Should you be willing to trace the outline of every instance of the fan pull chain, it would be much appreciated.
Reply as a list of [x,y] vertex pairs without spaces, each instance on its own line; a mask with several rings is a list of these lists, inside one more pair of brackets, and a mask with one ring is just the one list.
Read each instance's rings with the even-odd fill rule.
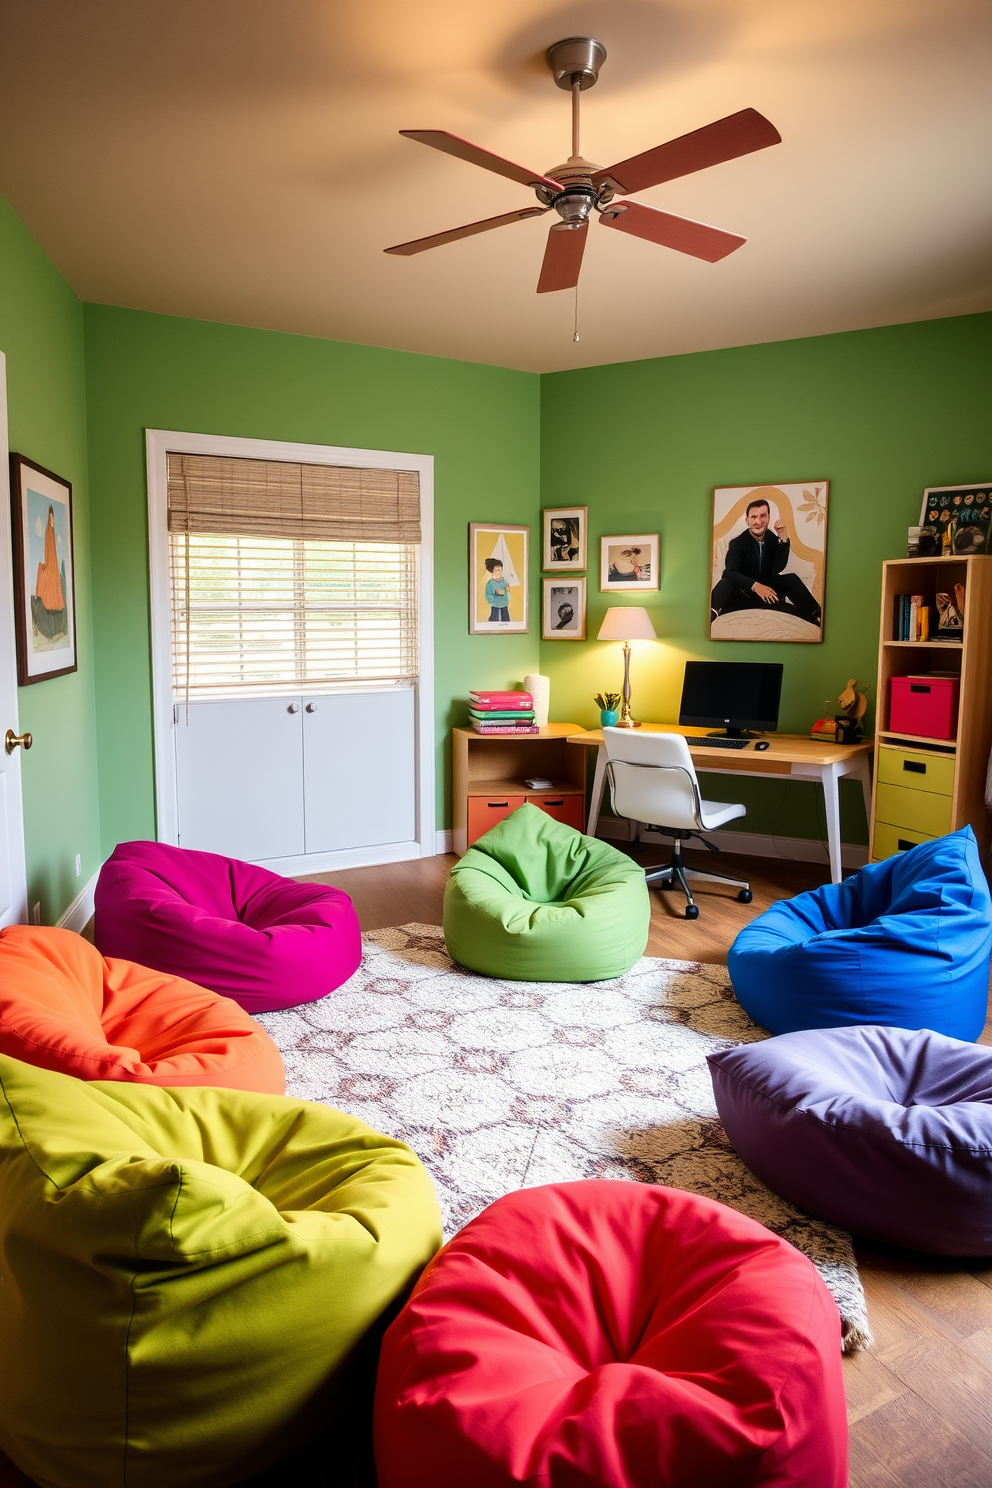
[[578,327],[578,284],[576,283],[575,287],[574,310],[573,343],[578,343],[580,339]]

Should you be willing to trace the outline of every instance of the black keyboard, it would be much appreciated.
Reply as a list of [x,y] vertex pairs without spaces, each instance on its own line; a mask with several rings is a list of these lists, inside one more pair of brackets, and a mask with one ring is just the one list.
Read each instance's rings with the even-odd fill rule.
[[728,738],[712,735],[710,736],[684,736],[688,745],[693,746],[703,746],[739,750],[745,748],[751,741],[747,739]]

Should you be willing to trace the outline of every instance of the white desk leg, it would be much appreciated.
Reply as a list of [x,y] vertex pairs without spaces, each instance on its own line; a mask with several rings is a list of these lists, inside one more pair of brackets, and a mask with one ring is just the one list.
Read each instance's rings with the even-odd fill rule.
[[841,830],[838,781],[839,777],[835,765],[823,765],[821,777],[824,796],[830,866],[832,883],[840,883],[843,877],[841,846]]
[[856,776],[861,780],[865,806],[867,824],[870,832],[872,815],[872,796],[871,777],[869,765],[869,755],[866,754],[862,756]]
[[586,835],[596,837],[606,778],[607,757],[605,743],[599,745],[598,749],[586,831]]

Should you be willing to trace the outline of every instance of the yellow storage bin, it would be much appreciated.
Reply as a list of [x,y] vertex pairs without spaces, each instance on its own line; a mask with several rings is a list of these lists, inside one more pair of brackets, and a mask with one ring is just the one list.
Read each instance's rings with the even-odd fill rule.
[[948,796],[952,796],[954,784],[955,760],[952,756],[938,755],[915,750],[901,749],[883,746],[878,750],[876,767],[878,782]]
[[895,785],[880,783],[877,788],[875,809],[876,821],[915,830],[929,837],[937,837],[951,831],[951,796]]
[[894,826],[878,821],[875,826],[872,856],[875,861],[881,860],[926,841],[933,840],[926,835],[912,829]]

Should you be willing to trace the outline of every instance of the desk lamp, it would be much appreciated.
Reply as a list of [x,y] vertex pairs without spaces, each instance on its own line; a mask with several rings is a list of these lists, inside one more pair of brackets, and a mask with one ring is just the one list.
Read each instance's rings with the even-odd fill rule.
[[640,726],[630,716],[630,640],[658,639],[649,614],[645,608],[637,606],[619,606],[608,608],[598,634],[598,639],[606,641],[624,641],[624,674],[621,715],[616,726],[626,728],[632,728]]

